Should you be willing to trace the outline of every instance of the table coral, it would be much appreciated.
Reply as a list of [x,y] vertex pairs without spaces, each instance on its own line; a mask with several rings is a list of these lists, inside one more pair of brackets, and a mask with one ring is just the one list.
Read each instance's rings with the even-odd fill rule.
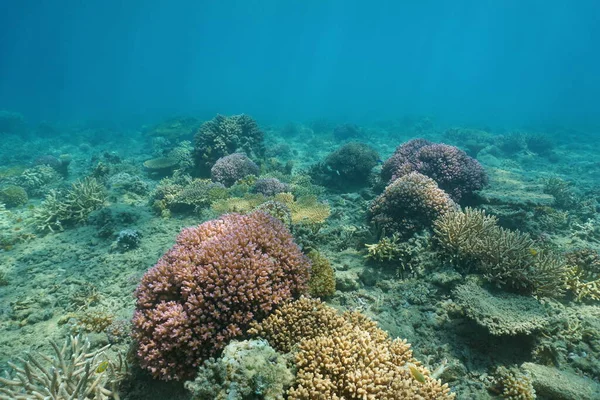
[[166,380],[188,378],[193,376],[201,362],[216,354],[232,339],[241,336],[252,322],[265,317],[275,306],[300,295],[307,290],[310,262],[301,252],[286,227],[278,220],[262,212],[255,212],[248,215],[228,214],[219,219],[206,222],[196,227],[184,229],[178,237],[175,245],[144,276],[136,292],[137,306],[134,318],[134,336],[139,343],[138,354],[142,367],[150,371],[153,376]]

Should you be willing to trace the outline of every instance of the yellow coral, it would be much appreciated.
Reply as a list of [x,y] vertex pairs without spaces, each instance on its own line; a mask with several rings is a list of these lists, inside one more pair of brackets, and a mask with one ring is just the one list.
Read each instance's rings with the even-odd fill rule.
[[393,340],[371,320],[358,313],[347,313],[339,316],[334,309],[317,300],[303,298],[285,305],[259,324],[254,324],[249,333],[266,338],[272,346],[281,351],[287,352],[295,349],[295,361],[297,373],[295,386],[288,391],[288,400],[346,399],[375,400],[382,399],[453,399],[448,386],[433,378],[428,370],[413,358],[410,346],[404,339]]

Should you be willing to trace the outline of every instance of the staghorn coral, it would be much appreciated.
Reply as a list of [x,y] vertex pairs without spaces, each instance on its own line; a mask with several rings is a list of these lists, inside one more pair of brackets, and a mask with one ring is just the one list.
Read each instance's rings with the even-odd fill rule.
[[407,238],[424,229],[431,227],[435,219],[455,209],[456,205],[444,191],[439,189],[435,181],[417,172],[413,172],[397,179],[386,187],[385,191],[372,202],[369,211],[369,219],[377,228],[380,233],[389,236],[396,234],[402,238]]
[[454,294],[457,304],[461,306],[468,317],[487,329],[493,335],[506,335],[529,334],[546,326],[550,321],[548,313],[542,304],[530,296],[523,296],[510,293],[501,293],[493,294],[476,284],[470,282],[459,286],[455,289]]
[[511,400],[532,400],[536,399],[536,394],[531,375],[527,372],[522,372],[516,367],[508,368],[501,366],[494,371],[494,385],[491,389],[496,392],[500,393],[504,399]]
[[285,391],[293,382],[294,376],[286,364],[286,359],[279,354],[264,340],[247,340],[241,342],[233,341],[226,346],[220,358],[206,360],[199,370],[195,380],[186,382],[185,387],[192,392],[192,400],[283,400]]
[[84,223],[91,212],[102,207],[104,203],[106,194],[103,186],[98,183],[95,178],[88,177],[83,180],[76,181],[66,193],[62,194],[56,191],[52,190],[46,197],[39,208],[35,210],[34,217],[35,228],[41,231],[50,231],[63,230],[65,226]]
[[259,175],[259,167],[243,153],[235,153],[219,158],[211,168],[211,179],[228,187],[232,186],[237,181],[249,175]]
[[421,398],[426,399],[454,399],[446,385],[431,377],[430,373],[412,355],[409,344],[399,339],[393,340],[372,321],[358,313],[337,314],[335,310],[317,300],[302,298],[283,306],[261,323],[254,323],[250,333],[266,338],[273,347],[282,352],[293,351],[297,371],[295,385],[286,393],[289,400],[304,399],[310,400],[325,399],[391,399]]
[[311,276],[308,284],[309,286],[309,294],[314,297],[325,298],[333,295],[335,292],[336,281],[335,280],[335,273],[328,259],[315,250],[311,250],[307,255],[310,260],[312,265],[311,272]]
[[487,175],[478,161],[470,157],[463,151],[456,147],[444,144],[433,143],[423,139],[414,139],[398,147],[393,155],[383,163],[381,176],[384,181],[393,180],[415,171],[433,179],[441,189],[447,192],[454,201],[459,202],[487,185],[488,181]]
[[54,341],[50,341],[54,352],[54,357],[49,357],[42,354],[28,354],[27,360],[20,359],[22,366],[10,363],[15,375],[14,377],[0,378],[0,400],[37,400],[41,399],[64,400],[78,399],[87,400],[103,400],[110,399],[119,400],[118,384],[126,375],[128,368],[127,364],[119,353],[117,361],[107,357],[106,351],[110,345],[94,351],[90,351],[90,341],[80,336],[70,336],[61,348]]
[[264,154],[264,134],[260,129],[255,121],[251,117],[242,114],[228,117],[219,115],[209,121],[203,123],[194,137],[194,158],[196,166],[202,176],[208,176],[213,165],[220,158],[238,152],[244,152],[250,157],[256,159],[262,158]]
[[190,378],[204,360],[220,351],[230,340],[243,334],[251,322],[263,318],[277,305],[298,296],[306,290],[310,267],[310,262],[300,251],[286,227],[278,220],[262,212],[254,212],[248,215],[230,214],[182,231],[173,247],[144,276],[136,291],[137,303],[134,319],[134,338],[139,342],[138,351],[141,366],[149,371],[153,376],[166,380]]
[[529,236],[518,231],[513,231],[499,227],[495,217],[486,215],[484,211],[466,208],[464,212],[458,211],[443,215],[434,222],[434,237],[440,249],[441,255],[455,265],[466,270],[474,268],[480,271],[486,279],[498,285],[517,291],[534,294],[539,296],[560,297],[565,293],[568,269],[564,262],[558,255],[546,250],[535,249],[535,243]]

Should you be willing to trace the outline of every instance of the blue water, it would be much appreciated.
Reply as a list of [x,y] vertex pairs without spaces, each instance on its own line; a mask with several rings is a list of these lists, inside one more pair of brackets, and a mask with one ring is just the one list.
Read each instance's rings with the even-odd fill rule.
[[384,1],[328,0],[164,1],[3,0],[0,15],[0,108],[22,112],[29,121],[93,119],[128,121],[157,120],[168,115],[189,113],[209,118],[217,114],[247,113],[262,121],[306,120],[322,117],[356,122],[392,118],[407,114],[430,115],[450,122],[492,125],[560,124],[597,125],[600,121],[600,2],[594,0],[562,1],[513,0],[493,1]]

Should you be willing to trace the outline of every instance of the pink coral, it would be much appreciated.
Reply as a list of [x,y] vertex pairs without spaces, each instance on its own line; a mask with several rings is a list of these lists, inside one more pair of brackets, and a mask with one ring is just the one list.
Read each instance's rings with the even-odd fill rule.
[[383,179],[392,181],[411,172],[416,171],[431,178],[457,202],[472,194],[474,191],[482,189],[488,182],[487,176],[483,168],[478,161],[470,157],[463,151],[454,146],[433,143],[423,139],[414,139],[398,147],[395,152],[383,165],[381,175]]
[[400,177],[387,186],[384,192],[372,202],[369,212],[369,218],[384,235],[391,235],[396,233],[404,237],[409,237],[422,229],[431,227],[434,220],[452,210],[456,209],[456,205],[446,193],[438,187],[435,181],[417,172],[412,172],[407,175]]
[[255,212],[248,215],[231,214],[182,231],[173,247],[144,276],[136,291],[137,305],[133,321],[135,339],[139,342],[138,353],[142,367],[150,371],[154,376],[166,380],[191,378],[203,360],[218,353],[231,339],[242,335],[252,321],[260,321],[277,305],[298,296],[306,291],[311,263],[302,253],[285,226],[278,220],[262,212]]

